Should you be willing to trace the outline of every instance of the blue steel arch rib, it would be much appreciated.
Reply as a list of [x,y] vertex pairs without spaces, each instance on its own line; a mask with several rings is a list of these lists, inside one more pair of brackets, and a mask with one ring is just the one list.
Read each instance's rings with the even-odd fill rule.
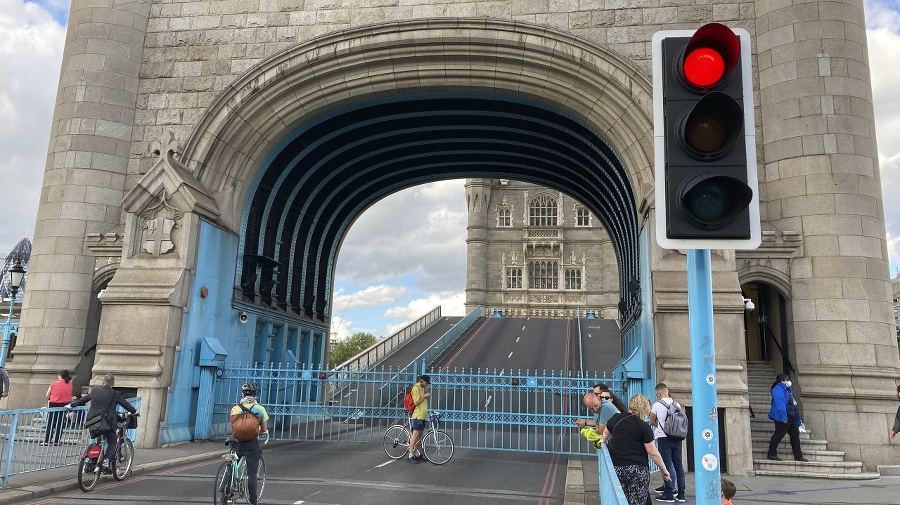
[[325,320],[333,265],[337,249],[350,225],[366,207],[388,194],[419,183],[458,177],[498,177],[537,183],[563,191],[585,204],[603,223],[611,237],[619,265],[621,297],[630,305],[627,280],[638,277],[638,219],[635,200],[627,175],[611,145],[577,118],[547,106],[505,96],[456,94],[404,96],[357,105],[311,121],[285,138],[266,160],[253,183],[243,215],[240,247],[244,260],[237,268],[244,299],[294,309],[313,319]]

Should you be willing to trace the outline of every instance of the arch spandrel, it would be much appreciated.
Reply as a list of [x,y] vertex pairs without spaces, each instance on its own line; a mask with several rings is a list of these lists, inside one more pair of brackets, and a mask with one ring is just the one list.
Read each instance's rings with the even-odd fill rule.
[[[252,179],[265,158],[285,135],[304,122],[337,108],[382,97],[413,93],[448,91],[496,92],[548,104],[568,111],[605,136],[617,150],[639,201],[650,190],[647,185],[653,158],[651,83],[637,68],[610,51],[562,32],[526,24],[480,19],[433,19],[429,20],[381,24],[332,33],[283,52],[253,67],[212,103],[187,142],[184,159],[189,160],[198,178],[216,196],[237,192],[236,202],[246,201]],[[240,206],[221,203],[220,224],[236,232],[240,227]]]

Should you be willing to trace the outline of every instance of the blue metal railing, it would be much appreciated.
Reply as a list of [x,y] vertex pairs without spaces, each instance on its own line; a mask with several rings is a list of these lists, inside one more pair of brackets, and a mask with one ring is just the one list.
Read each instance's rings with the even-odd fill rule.
[[604,443],[597,451],[599,467],[599,480],[600,502],[605,505],[628,505],[628,501],[625,496],[613,464],[607,447]]
[[[2,482],[0,488],[8,488],[10,476],[69,466],[78,464],[82,451],[89,441],[87,431],[82,429],[84,413],[89,407],[79,407],[75,409],[75,421],[66,418],[67,409],[63,407],[45,408],[35,409],[23,409],[0,411],[0,454],[2,454]],[[139,410],[141,402],[140,397],[127,400]],[[134,441],[135,430],[128,430],[127,437]],[[57,445],[55,433],[58,429],[61,433]]]
[[[496,370],[426,369],[432,380],[430,409],[445,413],[443,429],[452,435],[457,447],[587,455],[593,450],[574,424],[575,418],[591,416],[582,406],[581,397],[599,380],[608,383],[614,391],[622,392],[622,380],[596,374],[592,377],[570,376],[556,372],[519,370]],[[259,400],[270,412],[269,430],[275,440],[308,440],[365,443],[380,443],[384,430],[390,425],[407,417],[402,405],[402,396],[414,383],[415,375],[411,370],[386,368],[341,373],[290,366],[263,367],[228,365],[214,384],[212,436],[224,436],[231,432],[227,414],[238,399],[241,384],[249,380],[260,384]]]

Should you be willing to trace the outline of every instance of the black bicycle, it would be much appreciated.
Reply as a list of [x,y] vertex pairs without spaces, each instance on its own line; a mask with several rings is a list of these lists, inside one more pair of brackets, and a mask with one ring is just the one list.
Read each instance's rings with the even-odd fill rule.
[[[129,413],[117,413],[116,434],[116,449],[113,458],[110,462],[110,472],[115,480],[124,480],[131,473],[134,455],[134,446],[131,440],[127,438],[125,434],[126,430],[137,428],[137,417]],[[78,485],[83,492],[88,492],[94,489],[99,481],[102,473],[101,465],[104,455],[105,435],[101,435],[93,439],[81,455],[78,468]]]

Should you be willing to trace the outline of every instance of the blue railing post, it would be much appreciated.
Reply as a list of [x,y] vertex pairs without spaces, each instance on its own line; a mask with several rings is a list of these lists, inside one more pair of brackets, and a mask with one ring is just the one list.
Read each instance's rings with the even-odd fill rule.
[[713,316],[712,283],[710,249],[688,249],[687,254],[688,298],[690,337],[691,379],[693,407],[692,411],[695,479],[697,505],[719,505],[721,496],[721,486],[716,378]]
[[8,444],[5,452],[6,452],[4,459],[4,467],[2,479],[2,489],[8,489],[8,482],[11,464],[14,453],[15,443],[15,434],[17,430],[19,411],[15,410],[12,414],[12,418],[10,422]]

